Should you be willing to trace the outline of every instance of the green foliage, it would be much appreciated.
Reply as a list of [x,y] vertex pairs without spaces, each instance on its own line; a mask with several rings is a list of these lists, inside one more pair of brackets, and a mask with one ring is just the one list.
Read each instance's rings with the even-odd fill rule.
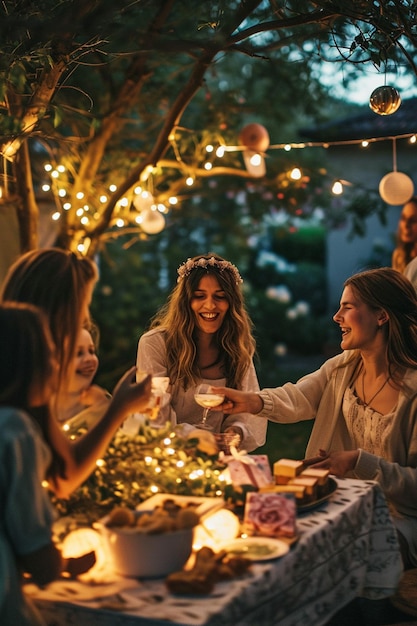
[[210,497],[222,495],[224,484],[220,477],[225,466],[219,462],[217,454],[209,455],[200,449],[198,438],[184,438],[173,432],[170,426],[163,428],[154,428],[146,422],[135,436],[128,436],[120,430],[116,433],[103,458],[97,465],[96,469],[82,486],[77,489],[68,500],[53,500],[61,516],[78,516],[82,514],[93,521],[106,514],[116,506],[123,505],[133,509],[142,501],[159,492],[164,493]]

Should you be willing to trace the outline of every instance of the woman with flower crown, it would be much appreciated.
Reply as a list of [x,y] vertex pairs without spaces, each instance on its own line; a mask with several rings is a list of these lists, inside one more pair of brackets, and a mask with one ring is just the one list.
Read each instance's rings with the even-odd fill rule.
[[[197,387],[202,381],[214,385],[225,385],[246,391],[259,391],[259,386],[253,362],[255,343],[252,333],[252,323],[246,310],[240,285],[243,281],[236,266],[216,254],[207,254],[189,259],[179,267],[177,284],[166,302],[153,319],[149,331],[142,335],[138,343],[137,366],[139,370],[145,370],[156,376],[169,377],[170,402],[161,408],[157,419],[161,425],[170,420],[173,425],[187,424],[194,428],[201,420],[201,409],[193,398]],[[265,443],[267,421],[247,413],[226,416],[221,410],[211,409],[207,420],[214,433],[228,432],[237,434],[240,440],[239,447],[251,451]]]

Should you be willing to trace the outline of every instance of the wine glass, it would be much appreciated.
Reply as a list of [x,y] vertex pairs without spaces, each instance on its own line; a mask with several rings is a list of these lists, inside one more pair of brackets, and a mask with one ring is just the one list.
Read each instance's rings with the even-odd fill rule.
[[194,396],[195,401],[201,406],[204,407],[203,417],[201,422],[197,424],[197,428],[202,428],[208,430],[212,430],[212,427],[207,422],[207,417],[210,409],[220,405],[224,399],[224,395],[218,394],[215,389],[210,384],[202,383],[196,389]]

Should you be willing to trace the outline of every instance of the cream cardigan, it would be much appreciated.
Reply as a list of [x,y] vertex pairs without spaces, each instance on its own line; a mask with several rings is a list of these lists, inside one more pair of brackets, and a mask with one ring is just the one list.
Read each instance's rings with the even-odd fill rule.
[[[355,359],[341,368],[352,356],[352,351],[346,351],[326,361],[317,371],[303,377],[295,384],[289,383],[274,389],[265,389],[260,392],[264,405],[259,415],[278,423],[289,423],[313,419],[315,420],[306,451],[306,457],[317,455],[319,450],[336,451],[350,450],[354,447],[347,430],[342,412],[343,393],[351,383],[359,359]],[[404,378],[404,386],[399,395],[398,403],[394,411],[392,435],[388,444],[387,458],[382,458],[361,450],[354,472],[353,477],[366,480],[374,480],[379,483],[388,500],[398,512],[417,517],[417,370],[408,369]]]

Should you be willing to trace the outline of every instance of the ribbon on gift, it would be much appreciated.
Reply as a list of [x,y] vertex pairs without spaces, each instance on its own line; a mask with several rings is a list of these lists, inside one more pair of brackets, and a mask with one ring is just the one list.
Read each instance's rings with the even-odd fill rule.
[[230,445],[230,455],[226,455],[222,450],[219,454],[219,459],[227,463],[227,457],[232,456],[234,460],[241,462],[248,465],[256,465],[256,463],[252,457],[248,455],[247,450],[238,450],[234,445]]

